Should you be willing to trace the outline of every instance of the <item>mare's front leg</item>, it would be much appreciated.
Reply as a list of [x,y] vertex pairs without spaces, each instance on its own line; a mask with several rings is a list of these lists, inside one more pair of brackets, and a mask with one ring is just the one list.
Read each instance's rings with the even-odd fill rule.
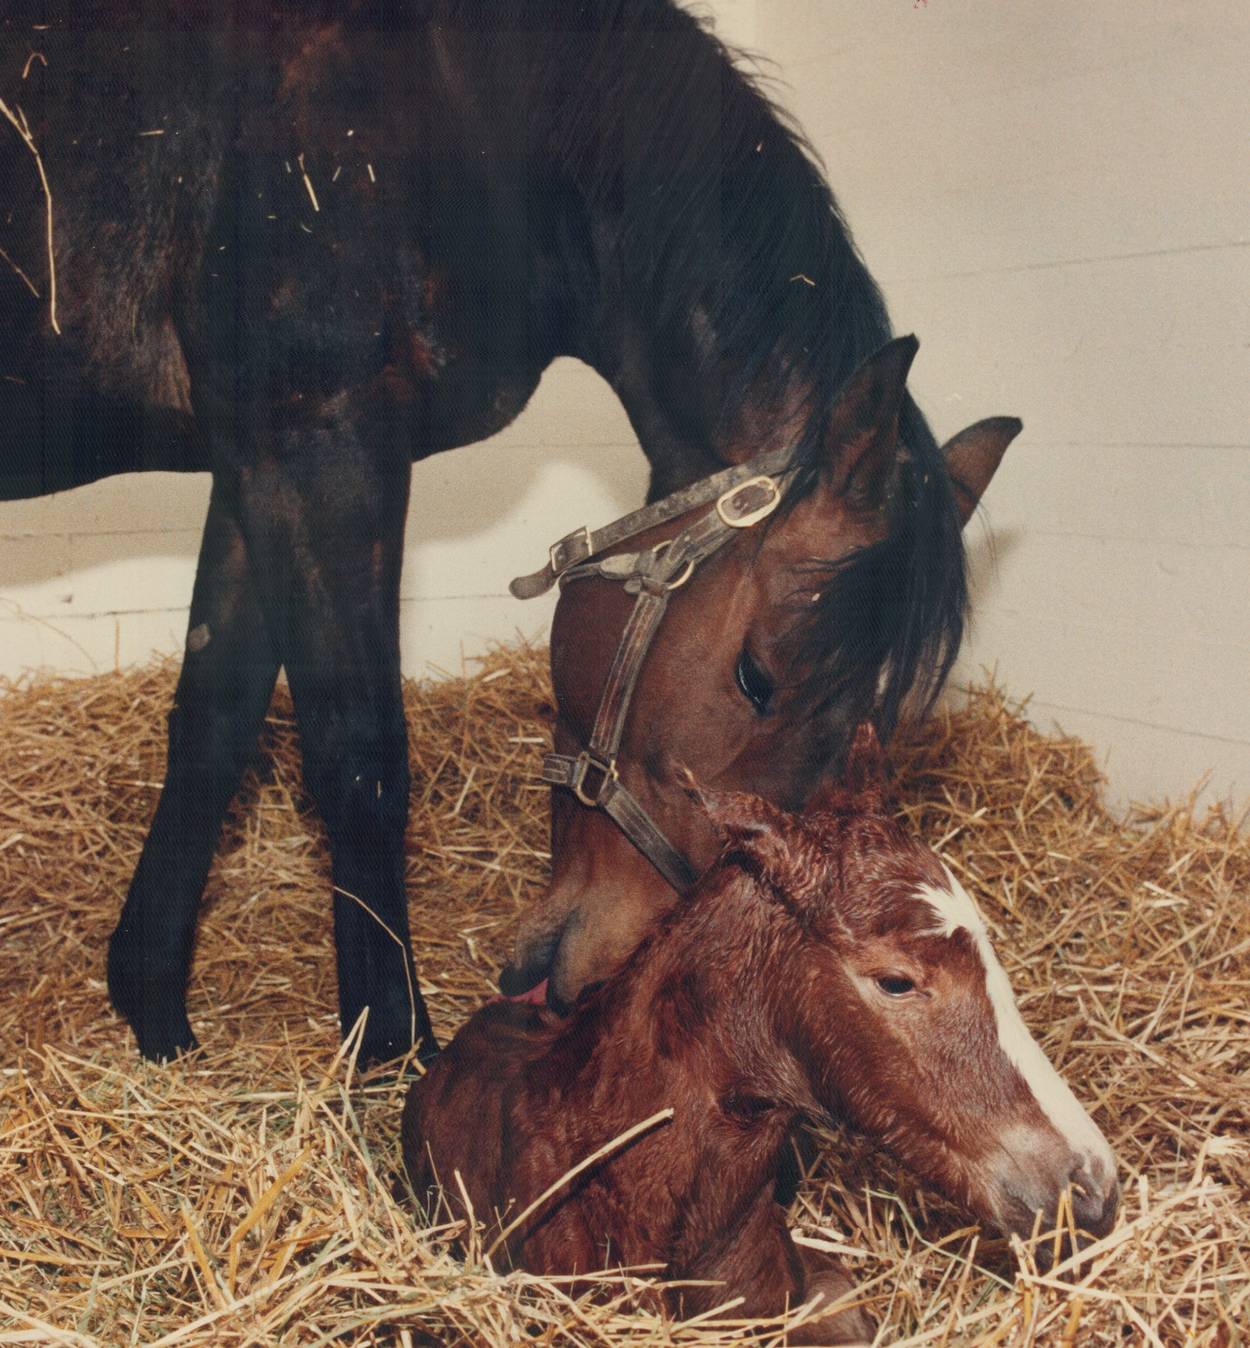
[[290,434],[277,453],[266,455],[240,477],[241,512],[266,616],[290,683],[300,731],[305,779],[326,825],[332,861],[340,1023],[345,1034],[368,1007],[361,1057],[368,1061],[387,1061],[419,1045],[427,1058],[437,1050],[410,950],[404,859],[410,781],[399,662],[398,596],[411,461],[393,447],[365,448],[348,425],[334,433]]
[[186,1014],[185,990],[195,931],[197,907],[226,810],[250,757],[274,685],[278,664],[258,603],[241,529],[217,487],[209,505],[193,593],[185,656],[168,723],[167,770],[157,809],[109,949],[108,978],[111,1000],[132,1026],[143,1056],[164,1061],[196,1046]]

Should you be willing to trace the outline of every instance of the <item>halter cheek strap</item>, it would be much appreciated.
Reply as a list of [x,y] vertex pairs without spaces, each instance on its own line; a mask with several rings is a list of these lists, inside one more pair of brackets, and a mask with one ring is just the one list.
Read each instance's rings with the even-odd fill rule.
[[[593,578],[617,581],[637,597],[612,661],[587,747],[575,756],[552,753],[543,757],[542,780],[572,790],[582,805],[603,810],[676,891],[683,891],[698,877],[689,859],[671,843],[619,776],[617,758],[638,677],[672,593],[686,583],[698,565],[725,544],[738,530],[756,525],[777,509],[782,493],[781,478],[788,466],[791,451],[784,448],[719,472],[594,532],[583,527],[553,545],[546,568],[513,581],[510,588],[516,597],[529,598],[546,592],[553,583]],[[642,551],[595,558],[599,552],[711,501],[714,506],[674,536]]]

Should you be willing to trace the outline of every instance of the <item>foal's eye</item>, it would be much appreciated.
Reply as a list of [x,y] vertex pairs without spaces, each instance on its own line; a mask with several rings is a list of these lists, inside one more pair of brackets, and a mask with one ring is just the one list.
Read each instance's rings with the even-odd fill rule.
[[911,979],[901,976],[882,975],[877,977],[875,981],[880,990],[891,997],[901,997],[915,990],[915,984]]
[[735,671],[736,682],[741,691],[760,714],[767,713],[774,690],[773,682],[744,646],[739,656]]

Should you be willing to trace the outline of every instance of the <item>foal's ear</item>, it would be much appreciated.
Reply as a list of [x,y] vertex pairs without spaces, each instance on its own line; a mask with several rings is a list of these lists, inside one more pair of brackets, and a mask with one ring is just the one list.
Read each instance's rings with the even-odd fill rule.
[[783,883],[790,867],[790,850],[787,838],[789,816],[785,812],[756,796],[743,792],[709,790],[690,783],[689,792],[701,806],[726,843],[754,858],[773,882]]
[[884,754],[872,722],[865,721],[858,725],[848,753],[842,779],[824,778],[805,805],[805,813],[875,812],[883,808],[885,776]]
[[885,759],[883,750],[874,726],[869,720],[858,725],[848,753],[844,776],[846,789],[865,802],[865,809],[874,804],[879,807],[883,798],[885,779]]
[[955,435],[942,449],[961,521],[965,525],[979,504],[1008,446],[1022,429],[1022,421],[1013,417],[993,417],[974,424]]
[[857,510],[875,511],[883,505],[891,475],[897,464],[899,452],[899,420],[906,389],[906,378],[919,344],[913,335],[894,339],[866,360],[849,379],[831,410],[827,445],[831,471],[830,485],[836,496],[846,497]]

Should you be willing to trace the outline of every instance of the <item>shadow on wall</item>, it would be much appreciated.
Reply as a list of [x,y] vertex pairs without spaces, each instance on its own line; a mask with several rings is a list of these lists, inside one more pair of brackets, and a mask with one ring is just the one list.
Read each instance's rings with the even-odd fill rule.
[[1001,566],[1019,547],[1026,537],[1024,531],[1018,527],[994,528],[989,513],[981,506],[965,528],[964,536],[971,602],[970,614],[972,625],[976,624],[978,606],[990,603],[1001,597]]

